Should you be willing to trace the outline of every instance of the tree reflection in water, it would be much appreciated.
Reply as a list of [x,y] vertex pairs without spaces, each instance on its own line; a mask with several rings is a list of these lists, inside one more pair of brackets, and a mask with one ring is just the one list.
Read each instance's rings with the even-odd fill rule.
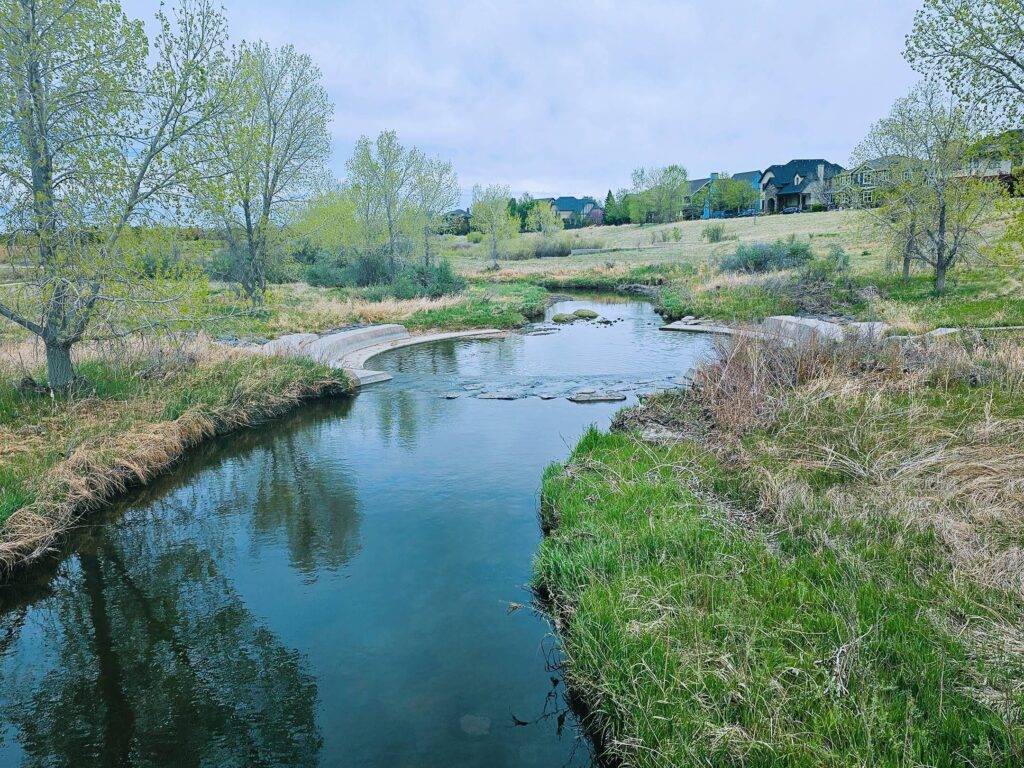
[[320,427],[315,408],[267,429],[240,433],[227,448],[206,449],[190,462],[205,468],[159,483],[121,512],[118,528],[100,528],[76,542],[77,554],[60,564],[54,577],[29,597],[7,594],[8,609],[0,618],[0,674],[5,695],[0,707],[0,738],[19,745],[24,765],[195,765],[232,766],[317,764],[322,740],[316,724],[317,686],[302,656],[284,645],[244,603],[230,581],[232,527],[221,513],[230,508],[241,526],[251,525],[258,535],[282,537],[293,568],[310,578],[320,568],[338,568],[358,551],[358,514],[355,493],[340,464],[315,460],[306,450]]

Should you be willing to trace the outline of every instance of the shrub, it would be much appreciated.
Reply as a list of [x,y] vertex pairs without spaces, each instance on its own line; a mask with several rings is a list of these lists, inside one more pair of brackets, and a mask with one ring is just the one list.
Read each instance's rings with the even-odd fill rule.
[[682,233],[679,227],[673,227],[672,232],[672,237],[673,241],[678,242],[681,240]]
[[484,238],[483,233],[478,231],[470,231],[466,236],[467,241],[470,243],[477,244],[482,242]]
[[701,239],[705,240],[709,243],[718,243],[725,239],[725,225],[718,223],[705,226],[701,234]]
[[551,238],[520,238],[509,243],[505,247],[505,257],[511,260],[520,260],[555,257],[568,257],[572,251],[572,246],[568,240],[564,238],[555,239]]
[[800,267],[810,261],[813,257],[809,243],[794,241],[790,242],[778,241],[774,243],[756,243],[739,245],[734,253],[723,258],[721,265],[722,271],[745,272],[765,272]]
[[430,266],[420,264],[403,266],[393,279],[380,281],[365,287],[360,293],[361,298],[373,301],[380,301],[388,298],[405,299],[424,298],[436,298],[461,292],[466,286],[465,280],[456,274],[447,260],[442,260]]
[[348,284],[362,287],[366,286],[391,282],[394,277],[387,254],[382,251],[362,251],[357,254],[348,266]]
[[342,287],[350,284],[350,274],[344,265],[333,259],[319,259],[305,269],[305,280],[310,285],[324,287]]

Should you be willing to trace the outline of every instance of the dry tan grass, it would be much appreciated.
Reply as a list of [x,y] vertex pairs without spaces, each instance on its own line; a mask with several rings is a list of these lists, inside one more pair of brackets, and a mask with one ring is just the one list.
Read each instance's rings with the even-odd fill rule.
[[[967,579],[1024,597],[1024,419],[993,416],[993,400],[998,394],[1005,401],[1024,395],[1024,343],[1011,337],[988,340],[954,339],[919,345],[860,343],[782,347],[764,340],[742,337],[721,343],[718,360],[695,371],[693,388],[685,397],[705,429],[676,428],[679,433],[699,440],[729,462],[749,470],[759,489],[761,512],[775,525],[792,526],[817,498],[805,478],[820,472],[845,479],[825,492],[832,514],[841,519],[867,521],[880,514],[896,518],[905,526],[933,530],[944,544],[951,565]],[[972,392],[971,405],[935,402],[944,392],[964,392],[964,385]],[[737,439],[756,430],[759,436],[753,443]],[[639,418],[658,421],[655,407]]]
[[[43,557],[88,512],[134,485],[143,484],[169,468],[191,447],[206,439],[277,416],[302,401],[344,391],[337,377],[304,370],[282,380],[275,367],[293,363],[257,357],[199,338],[171,349],[138,341],[127,354],[147,353],[142,362],[151,364],[155,384],[129,400],[76,396],[52,404],[34,424],[0,427],[0,464],[26,450],[43,455],[67,445],[65,455],[32,482],[35,501],[14,511],[0,527],[0,575]],[[170,421],[164,415],[166,403],[175,392],[199,386],[218,386],[225,394],[219,405],[192,407]],[[32,345],[25,349],[8,351],[16,366],[31,365],[40,352]],[[82,353],[101,355],[101,350],[86,350]]]

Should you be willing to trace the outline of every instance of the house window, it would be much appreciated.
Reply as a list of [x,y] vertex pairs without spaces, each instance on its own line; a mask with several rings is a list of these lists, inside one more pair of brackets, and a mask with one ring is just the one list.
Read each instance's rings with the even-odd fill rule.
[[861,195],[861,199],[862,203],[869,204],[873,202],[873,190],[868,189],[862,191]]
[[910,170],[905,170],[902,175],[904,181],[910,181],[912,177],[912,174]]
[[873,172],[864,172],[862,175],[862,185],[870,185],[874,183],[874,176]]

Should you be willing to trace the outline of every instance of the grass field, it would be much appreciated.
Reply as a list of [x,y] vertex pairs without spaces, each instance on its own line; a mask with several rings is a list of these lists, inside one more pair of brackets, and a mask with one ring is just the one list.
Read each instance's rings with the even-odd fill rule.
[[693,391],[653,398],[620,418],[621,432],[587,434],[565,466],[553,466],[544,477],[542,519],[548,533],[535,563],[536,586],[548,599],[563,639],[567,679],[586,707],[613,764],[658,768],[686,765],[801,766],[1019,766],[1024,760],[1024,520],[1024,452],[1024,343],[1006,338],[979,345],[954,342],[903,352],[893,348],[781,351],[746,342],[697,375]]

